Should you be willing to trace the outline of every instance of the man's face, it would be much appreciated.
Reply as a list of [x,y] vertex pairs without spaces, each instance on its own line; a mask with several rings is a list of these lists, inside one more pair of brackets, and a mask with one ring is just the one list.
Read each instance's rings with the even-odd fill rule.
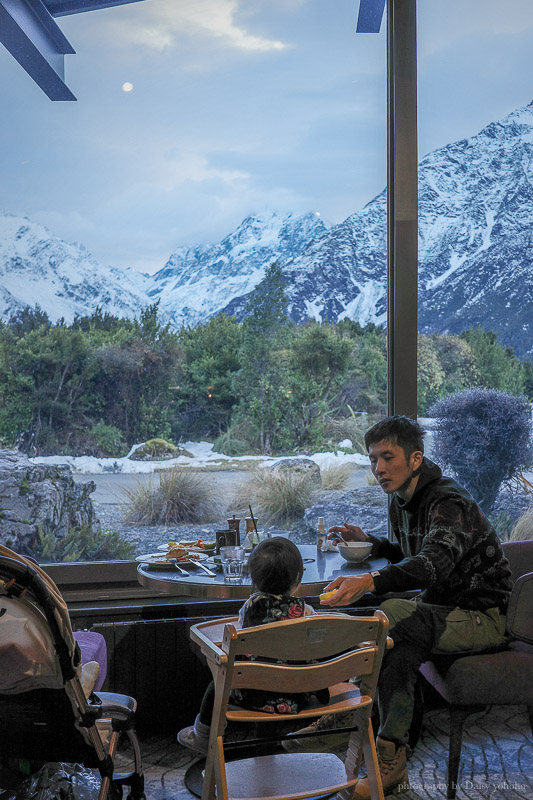
[[416,478],[413,478],[413,471],[419,467],[422,460],[422,453],[418,451],[414,452],[407,459],[403,448],[386,440],[369,445],[369,455],[372,472],[377,479],[381,487],[387,495],[397,491],[401,497],[409,498],[412,494],[416,485]]

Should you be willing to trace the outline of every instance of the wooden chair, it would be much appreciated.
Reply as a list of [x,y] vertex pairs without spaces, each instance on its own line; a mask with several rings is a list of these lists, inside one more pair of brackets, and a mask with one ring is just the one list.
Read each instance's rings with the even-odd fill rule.
[[[370,617],[354,617],[342,614],[323,614],[238,630],[234,626],[236,619],[199,623],[191,628],[191,637],[200,647],[208,661],[215,682],[215,701],[203,788],[202,800],[222,800],[252,798],[295,800],[340,792],[339,797],[348,800],[352,797],[362,757],[370,780],[372,800],[384,800],[370,716],[383,654],[387,641],[388,620],[381,611]],[[226,761],[224,749],[225,720],[250,724],[294,721],[296,727],[304,720],[324,714],[353,710],[353,729],[350,735],[345,764],[335,755],[327,753],[287,753]],[[244,688],[290,692],[312,692],[326,687],[330,689],[330,702],[326,705],[316,705],[303,709],[297,714],[271,714],[228,704],[231,688]],[[239,660],[242,654],[300,663],[294,664]],[[272,740],[272,736],[246,742],[250,746]],[[359,677],[358,686],[346,681]],[[289,734],[274,739],[290,738]]]
[[420,671],[424,677],[445,701],[450,709],[450,733],[447,784],[447,799],[452,800],[456,795],[462,745],[463,726],[468,716],[491,705],[523,705],[527,707],[530,726],[533,733],[533,540],[504,543],[504,552],[510,563],[514,584],[508,608],[506,629],[509,640],[507,648],[497,652],[457,657],[439,656],[421,665]]

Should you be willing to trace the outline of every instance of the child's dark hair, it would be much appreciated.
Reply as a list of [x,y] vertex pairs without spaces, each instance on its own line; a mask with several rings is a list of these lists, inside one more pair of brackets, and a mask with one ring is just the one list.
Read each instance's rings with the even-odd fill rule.
[[371,445],[383,441],[387,441],[392,444],[400,446],[404,451],[406,458],[416,451],[424,452],[424,446],[423,439],[425,432],[419,423],[409,417],[402,415],[398,415],[385,418],[377,423],[366,432],[364,438],[367,451]]
[[287,539],[278,537],[261,541],[253,551],[248,560],[248,567],[253,584],[260,591],[276,595],[286,595],[300,583],[303,576],[303,562],[300,552],[294,543]]

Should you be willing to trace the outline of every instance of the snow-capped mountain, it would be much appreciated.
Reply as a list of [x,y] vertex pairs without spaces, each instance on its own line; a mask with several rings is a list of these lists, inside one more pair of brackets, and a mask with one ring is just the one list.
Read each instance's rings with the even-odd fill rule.
[[218,244],[176,249],[164,267],[153,276],[153,284],[149,292],[152,301],[159,300],[161,312],[177,327],[204,321],[226,307],[230,299],[249,294],[261,280],[268,265],[275,261],[285,263],[298,254],[311,242],[318,241],[327,228],[318,214],[308,213],[302,215],[270,213],[248,217],[235,230]]
[[533,355],[533,102],[497,122],[491,123],[475,136],[449,145],[428,155],[421,163],[420,204],[420,273],[419,326],[422,331],[444,330],[458,332],[472,325],[480,325],[497,333],[501,342],[513,346],[518,355]]
[[80,244],[69,244],[54,236],[45,227],[26,218],[0,211],[0,317],[7,320],[20,309],[38,304],[54,321],[62,317],[69,323],[76,314],[83,315],[89,314],[99,306],[105,311],[118,316],[132,317],[138,314],[139,308],[152,302],[146,293],[148,286],[147,277],[132,269],[124,270],[102,265]]
[[[421,331],[460,332],[474,324],[496,332],[503,343],[512,346],[519,355],[533,354],[533,109],[532,104],[513,112],[501,121],[492,123],[475,136],[446,146],[427,155],[419,164],[419,325]],[[284,264],[291,317],[299,322],[309,317],[331,321],[349,317],[362,323],[384,323],[386,318],[386,195],[384,191],[362,209],[328,230],[320,239],[310,243],[301,255]],[[227,309],[242,314],[243,298],[233,298]]]
[[[99,265],[81,245],[70,245],[54,237],[45,228],[26,219],[0,213],[0,317],[7,318],[18,308],[37,303],[54,319],[88,313],[98,306],[113,314],[132,316],[149,303],[159,300],[162,318],[170,320],[175,328],[207,319],[221,310],[243,317],[245,305],[270,263],[278,261],[285,272],[289,315],[298,322],[311,318],[332,321],[350,317],[362,324],[386,322],[386,193],[382,192],[362,209],[328,230],[317,214],[263,214],[249,217],[219,243],[175,250],[164,267],[152,277]],[[419,330],[457,333],[475,324],[496,332],[503,343],[512,346],[520,357],[533,354],[533,103],[484,128],[475,136],[444,146],[423,158],[419,166]]]

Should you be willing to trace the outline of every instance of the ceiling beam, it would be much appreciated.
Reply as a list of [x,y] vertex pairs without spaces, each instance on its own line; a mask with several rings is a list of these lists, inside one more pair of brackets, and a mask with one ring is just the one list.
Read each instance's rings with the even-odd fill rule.
[[43,0],[50,14],[55,17],[63,16],[118,6],[141,1],[139,0]]
[[360,0],[359,7],[356,30],[357,33],[379,33],[381,25],[386,0]]
[[73,101],[77,99],[66,85],[64,79],[64,55],[76,53],[55,22],[54,17],[84,12],[128,4],[140,0],[0,0],[0,41],[52,101]]
[[40,0],[0,0],[0,41],[51,100],[77,100],[64,81],[64,55],[75,52],[44,5]]

